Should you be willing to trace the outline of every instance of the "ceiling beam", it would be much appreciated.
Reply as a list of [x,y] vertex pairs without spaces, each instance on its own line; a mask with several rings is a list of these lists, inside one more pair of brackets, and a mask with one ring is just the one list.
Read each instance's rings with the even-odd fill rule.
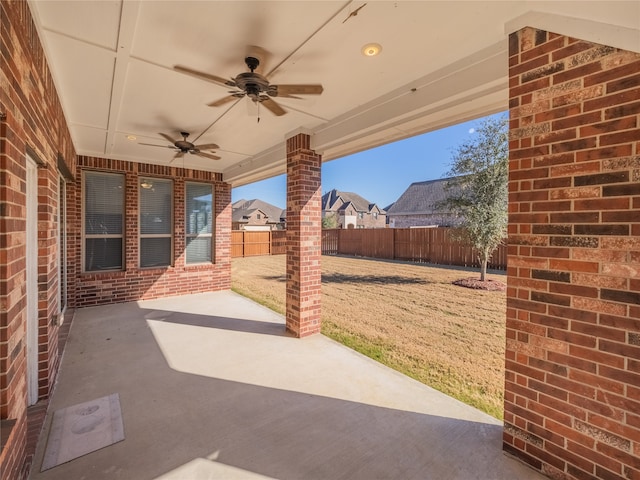
[[106,139],[104,152],[107,156],[112,154],[117,134],[116,126],[117,126],[126,84],[130,56],[134,38],[136,26],[138,19],[140,5],[140,1],[124,1],[122,5],[117,43],[115,55],[115,63],[110,100]]

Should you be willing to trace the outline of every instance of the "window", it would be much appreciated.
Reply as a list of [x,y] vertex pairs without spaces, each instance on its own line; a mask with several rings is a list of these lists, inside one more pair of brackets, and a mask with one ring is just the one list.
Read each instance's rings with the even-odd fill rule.
[[171,180],[141,177],[139,187],[140,237],[139,249],[140,261],[140,267],[164,267],[172,265],[172,198],[173,184]]
[[257,219],[260,220],[261,219],[261,215],[259,212],[257,215]]
[[186,213],[185,217],[186,225],[185,229],[186,235],[186,263],[203,263],[212,261],[213,201],[213,185],[187,182],[185,195]]
[[83,226],[84,248],[84,271],[123,270],[124,210],[124,188],[125,182],[124,175],[107,173],[85,171],[84,176],[84,207]]
[[364,217],[364,213],[362,212],[358,212],[358,218],[362,219]]
[[374,219],[377,219],[378,218],[378,214],[377,212],[373,212],[373,214],[372,214]]

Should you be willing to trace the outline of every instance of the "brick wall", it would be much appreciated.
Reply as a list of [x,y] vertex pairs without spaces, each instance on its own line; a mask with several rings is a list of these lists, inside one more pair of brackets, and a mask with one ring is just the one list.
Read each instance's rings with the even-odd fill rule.
[[51,391],[58,365],[57,337],[58,333],[57,316],[59,312],[57,275],[58,265],[57,238],[58,204],[58,157],[62,157],[72,169],[75,154],[54,85],[26,2],[6,0],[0,3],[0,152],[2,159],[0,166],[0,424],[3,449],[0,453],[0,470],[5,478],[21,478],[26,476],[26,466],[33,451],[27,449],[26,407],[27,403],[26,376],[26,293],[25,282],[26,154],[38,162],[38,324],[38,395],[44,399]]
[[368,212],[363,214],[363,219],[357,218],[357,224],[358,226],[362,225],[363,228],[386,228],[386,214],[378,214],[377,218],[374,218],[374,214]]
[[320,266],[321,252],[321,156],[310,149],[310,136],[303,134],[299,134],[287,140],[287,255],[286,264],[287,276],[286,299],[286,329],[300,338],[305,336],[320,332],[321,274]]
[[[75,287],[69,299],[70,307],[80,307],[219,290],[230,289],[230,281],[231,187],[221,180],[223,174],[165,166],[152,165],[80,156],[75,177],[79,180],[69,187],[71,199],[69,203],[76,205],[73,214],[68,213],[69,233],[69,263],[73,265],[69,270],[70,281]],[[84,169],[125,174],[125,267],[123,271],[100,272],[82,272],[82,207],[82,173]],[[168,178],[173,180],[174,263],[171,267],[155,268],[139,268],[139,232],[138,194],[139,176],[155,178]],[[214,200],[215,204],[213,240],[215,244],[214,263],[208,264],[187,265],[185,261],[185,181],[208,183],[214,186]]]
[[526,28],[510,36],[510,174],[505,419],[504,448],[554,479],[619,478],[640,480],[640,55],[547,32]]
[[[75,173],[77,177],[68,179],[66,196],[67,210],[68,306],[102,303],[112,294],[116,301],[230,288],[230,259],[231,187],[214,174],[84,158],[82,166],[77,165],[77,159],[61,107],[27,3],[21,0],[0,2],[0,231],[0,436],[1,440],[0,463],[3,478],[25,479],[33,452],[33,445],[27,443],[26,304],[25,272],[26,260],[26,154],[38,163],[38,259],[38,394],[40,399],[47,398],[53,385],[59,364],[58,344],[60,312],[58,275],[59,263],[59,180],[65,174]],[[80,265],[81,246],[80,209],[81,182],[79,172],[86,167],[126,171],[128,185],[135,196],[138,174],[173,177],[176,187],[175,219],[176,223],[176,265],[170,269],[139,272],[134,266],[125,275],[132,285],[122,286],[122,275],[89,276],[81,274]],[[181,253],[184,247],[184,181],[189,179],[212,183],[215,187],[216,223],[215,235],[215,266],[186,266]],[[136,236],[127,235],[128,247],[137,248]],[[138,252],[128,252],[127,265],[131,266]]]

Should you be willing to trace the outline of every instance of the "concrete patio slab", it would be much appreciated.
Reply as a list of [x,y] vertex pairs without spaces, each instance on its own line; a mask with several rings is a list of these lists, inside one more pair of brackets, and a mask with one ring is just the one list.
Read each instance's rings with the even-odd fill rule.
[[[76,312],[31,475],[32,480],[68,479],[261,479],[541,479],[541,475],[501,451],[501,422],[320,335],[298,340],[285,334],[283,317],[230,291],[80,309]],[[119,393],[126,439],[41,473],[40,469],[53,411],[113,393]]]

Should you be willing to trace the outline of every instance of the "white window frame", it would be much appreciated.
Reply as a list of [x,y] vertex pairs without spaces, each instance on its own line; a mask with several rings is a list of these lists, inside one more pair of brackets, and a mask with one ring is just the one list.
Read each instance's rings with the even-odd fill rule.
[[[174,184],[173,180],[164,178],[158,178],[142,176],[138,178],[138,264],[141,269],[167,268],[174,265],[174,216],[173,212],[175,199]],[[170,232],[166,233],[142,234],[142,211],[141,206],[142,192],[148,189],[142,186],[145,181],[150,182],[151,185],[159,183],[169,184],[171,193],[171,204],[169,208],[169,217]],[[170,238],[170,255],[168,264],[143,266],[141,256],[143,239],[149,239],[151,238]]]
[[[83,170],[82,213],[82,271],[85,273],[94,273],[120,271],[124,271],[125,267],[125,226],[126,204],[126,196],[124,191],[126,187],[126,179],[124,173],[106,172],[91,170]],[[122,218],[122,223],[121,234],[87,234],[86,231],[86,179],[87,175],[101,175],[120,176],[123,180],[123,195]],[[87,270],[86,265],[86,239],[99,239],[120,238],[122,244],[121,249],[122,253],[121,264],[121,268],[107,269],[99,269]]]
[[[184,196],[185,200],[184,204],[185,212],[185,264],[190,265],[207,264],[214,263],[215,259],[214,253],[215,249],[214,235],[215,229],[215,192],[214,185],[208,183],[187,181],[185,183],[185,192]],[[211,205],[211,212],[212,216],[211,223],[211,233],[188,233],[189,230],[187,222],[189,221],[190,213],[187,211],[188,205],[187,189],[188,185],[208,186],[211,190],[211,196],[212,200]],[[189,239],[194,239],[196,238],[211,238],[211,245],[210,260],[203,262],[189,262],[187,258],[186,247]]]

